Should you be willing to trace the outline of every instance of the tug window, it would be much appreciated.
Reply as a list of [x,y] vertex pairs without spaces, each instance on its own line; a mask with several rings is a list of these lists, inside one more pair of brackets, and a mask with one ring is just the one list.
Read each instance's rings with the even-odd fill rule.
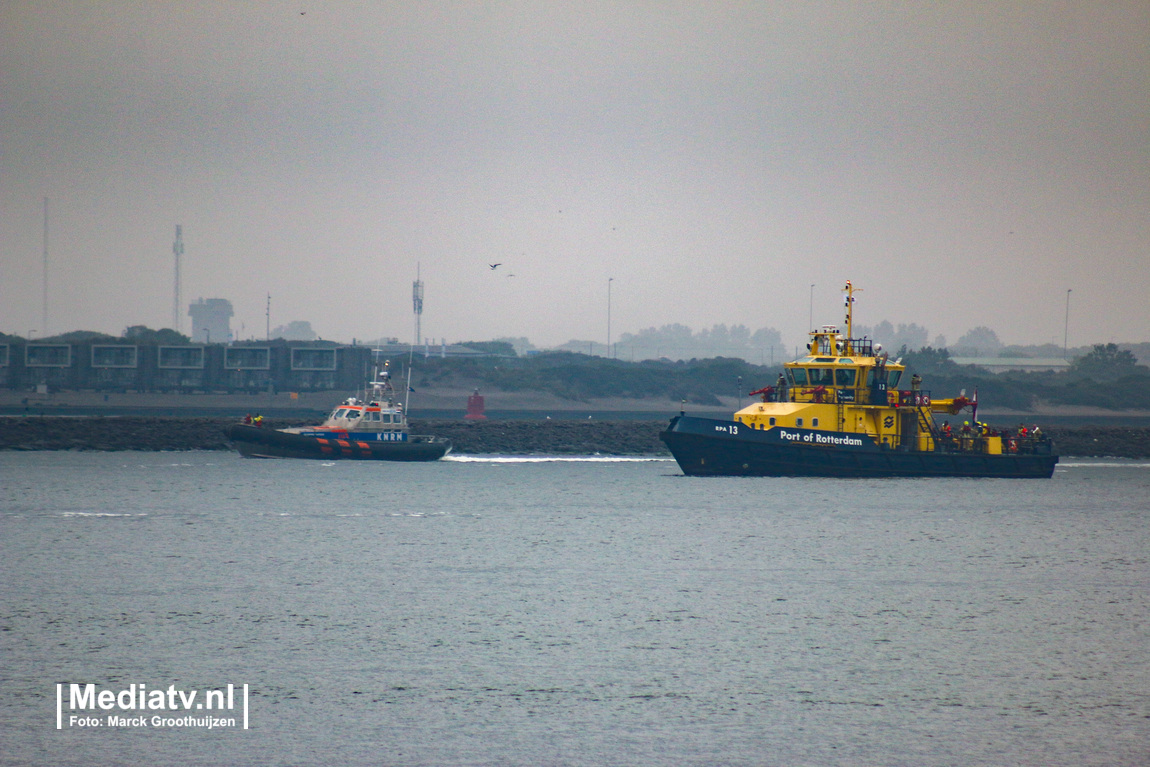
[[774,417],[770,417],[769,420],[769,425],[771,426],[775,426],[776,424],[776,418]]
[[816,429],[819,425],[819,420],[817,417],[812,419],[812,427]]
[[809,371],[810,384],[813,386],[828,386],[833,385],[833,370],[829,368],[811,368]]
[[806,370],[801,368],[795,369],[789,367],[786,371],[792,386],[805,386],[807,383],[807,379]]
[[847,368],[845,369],[839,369],[835,370],[835,381],[836,385],[841,386],[853,387],[856,379],[856,368]]
[[795,420],[795,426],[800,429],[803,425],[803,418],[798,416]]
[[899,370],[891,370],[888,374],[888,387],[892,389],[896,389],[900,378],[903,371]]

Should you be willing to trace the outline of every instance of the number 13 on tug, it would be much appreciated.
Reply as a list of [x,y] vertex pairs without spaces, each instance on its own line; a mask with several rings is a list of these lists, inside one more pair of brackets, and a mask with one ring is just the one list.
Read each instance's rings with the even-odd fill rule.
[[[807,356],[786,364],[777,384],[751,393],[762,400],[738,411],[730,421],[678,415],[660,435],[686,475],[698,476],[960,477],[1050,478],[1058,458],[1049,439],[1039,436],[994,433],[977,422],[977,398],[934,399],[914,375],[907,390],[898,388],[906,369],[899,358],[891,362],[878,344],[852,336],[853,288],[850,282],[845,285],[846,322],[845,335],[834,325],[812,331]],[[956,415],[970,409],[970,422],[958,429],[936,423],[936,414]]]

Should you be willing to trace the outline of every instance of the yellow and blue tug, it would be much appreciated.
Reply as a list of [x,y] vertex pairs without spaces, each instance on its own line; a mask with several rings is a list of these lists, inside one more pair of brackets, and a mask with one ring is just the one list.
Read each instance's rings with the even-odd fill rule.
[[[730,421],[692,417],[680,413],[660,435],[686,475],[709,476],[833,476],[844,477],[937,476],[1025,478],[1049,478],[1058,460],[1050,440],[1039,435],[996,432],[977,421],[977,396],[934,399],[916,375],[904,382],[906,367],[899,359],[891,361],[878,343],[853,337],[854,288],[848,280],[845,287],[845,334],[838,326],[826,325],[812,331],[807,355],[784,365],[784,372],[775,384],[750,393],[761,396],[761,401],[737,411]],[[956,416],[969,408],[971,417],[960,426],[936,422],[936,413]]]

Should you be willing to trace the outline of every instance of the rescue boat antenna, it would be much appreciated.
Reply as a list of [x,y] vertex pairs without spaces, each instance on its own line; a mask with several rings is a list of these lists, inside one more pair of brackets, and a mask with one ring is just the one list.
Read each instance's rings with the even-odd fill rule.
[[415,318],[415,334],[412,343],[409,347],[409,360],[407,368],[407,377],[404,404],[404,418],[406,419],[407,408],[411,389],[410,382],[414,351],[414,345],[421,342],[421,317],[423,309],[424,286],[420,276],[420,263],[417,261],[417,278],[413,285],[413,306]]
[[404,420],[406,421],[407,417],[409,397],[411,390],[410,382],[411,378],[411,365],[409,364],[407,368],[407,375],[404,405]]

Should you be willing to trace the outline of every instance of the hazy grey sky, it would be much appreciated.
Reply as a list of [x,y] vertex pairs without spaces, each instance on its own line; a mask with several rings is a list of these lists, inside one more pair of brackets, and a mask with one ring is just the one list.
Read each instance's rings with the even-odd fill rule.
[[[813,282],[815,324],[839,321],[843,280],[860,286],[857,321],[917,322],[953,341],[972,326],[991,325],[1005,343],[1062,343],[1067,288],[1070,298],[1070,343],[1150,341],[1150,1],[1135,2],[314,2],[0,1],[0,330],[19,334],[171,325],[173,227],[184,226],[183,313],[194,298],[226,297],[235,305],[234,329],[263,337],[266,293],[272,293],[272,326],[307,319],[324,338],[412,337],[411,284],[419,262],[426,287],[423,333],[449,341],[523,335],[542,347],[575,338],[605,341],[608,278],[612,278],[612,335],[664,324],[774,326],[790,346],[804,341]],[[49,328],[41,327],[42,198],[50,198]]]

